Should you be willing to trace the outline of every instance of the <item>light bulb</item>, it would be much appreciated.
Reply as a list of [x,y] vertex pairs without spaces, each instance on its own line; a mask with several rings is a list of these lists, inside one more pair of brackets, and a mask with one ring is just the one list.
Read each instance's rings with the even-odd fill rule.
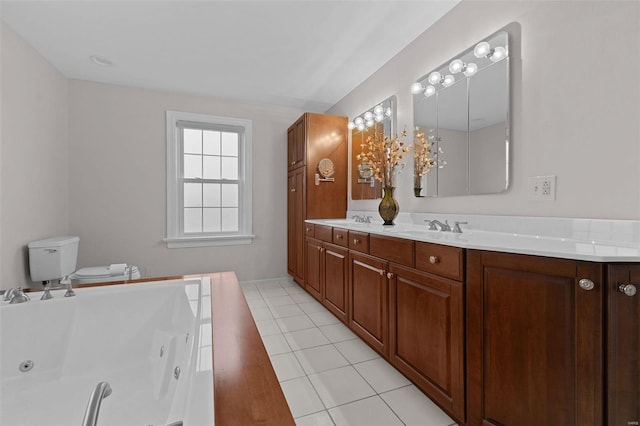
[[365,121],[365,122],[373,119],[373,113],[370,111],[366,111],[363,116]]
[[383,114],[384,110],[382,106],[383,105],[377,105],[373,110],[374,115],[379,115]]
[[356,127],[359,131],[363,131],[365,128],[364,123],[359,123],[361,124],[357,124]]
[[464,75],[468,77],[472,76],[473,75],[478,71],[478,67],[477,64],[473,63],[468,63],[465,68],[463,72]]
[[425,88],[424,95],[427,97],[429,97],[435,94],[436,90],[434,86],[430,85],[429,85]]
[[354,123],[357,126],[355,127],[359,127],[359,125],[364,124],[364,122],[363,118],[359,116],[355,118]]
[[428,81],[433,85],[439,83],[441,79],[441,75],[440,73],[436,71],[437,72],[432,72],[428,77]]
[[377,122],[382,122],[384,120],[384,116],[381,112],[380,114],[376,114],[374,117],[374,120]]
[[490,56],[489,59],[493,62],[497,62],[505,58],[507,55],[506,49],[503,47],[496,47],[493,52]]
[[351,130],[355,127],[355,126],[354,122],[350,121],[348,123],[348,129]]
[[392,112],[391,107],[387,107],[385,110],[385,115],[389,117],[391,116]]
[[453,74],[455,74],[461,71],[464,67],[464,63],[461,59],[456,59],[450,63],[449,67],[449,71]]
[[369,119],[365,121],[366,127],[370,127],[374,125],[374,121],[372,117],[371,119]]
[[455,77],[454,76],[449,74],[444,77],[442,84],[444,87],[448,87],[452,85],[455,81]]
[[474,54],[477,58],[481,58],[486,57],[486,56],[491,50],[491,48],[488,42],[480,42],[475,46],[474,50]]
[[416,94],[421,93],[424,89],[421,83],[417,82],[416,82],[411,85],[411,93],[415,95]]

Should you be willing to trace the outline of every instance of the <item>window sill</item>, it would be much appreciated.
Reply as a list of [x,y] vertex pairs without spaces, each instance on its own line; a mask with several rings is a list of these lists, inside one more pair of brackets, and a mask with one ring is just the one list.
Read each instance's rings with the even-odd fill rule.
[[246,235],[232,235],[210,236],[177,237],[165,238],[162,240],[167,243],[167,248],[173,249],[174,248],[192,248],[197,247],[220,246],[243,245],[252,244],[255,237],[255,235],[250,234]]

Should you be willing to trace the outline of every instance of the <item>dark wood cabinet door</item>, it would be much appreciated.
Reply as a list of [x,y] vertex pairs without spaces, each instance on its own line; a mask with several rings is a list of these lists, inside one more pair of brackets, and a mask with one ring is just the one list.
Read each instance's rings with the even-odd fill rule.
[[294,125],[288,129],[287,134],[287,161],[288,169],[290,170],[294,168],[296,164],[296,138],[295,125]]
[[388,280],[386,275],[388,263],[377,258],[350,251],[349,258],[349,294],[350,305],[349,324],[352,330],[377,351],[386,356],[388,343]]
[[[603,269],[601,264],[521,255],[470,250],[467,254],[467,346],[468,425],[503,425],[536,426],[545,425],[588,426],[603,425],[602,395],[603,359],[602,348]],[[579,285],[581,279],[588,279],[594,286],[589,291]]]
[[322,283],[323,253],[322,242],[318,240],[307,237],[305,254],[306,258],[305,267],[305,287],[308,292],[317,299],[321,301],[322,299]]
[[306,164],[306,114],[294,124],[295,134],[295,167],[301,166]]
[[609,268],[607,306],[608,310],[607,347],[607,403],[607,425],[618,426],[640,425],[640,292],[640,265],[614,265]]
[[305,236],[304,227],[304,169],[298,169],[288,173],[288,192],[287,209],[288,213],[287,234],[287,243],[288,273],[293,276],[294,280],[303,286],[304,281],[304,240]]
[[346,324],[348,320],[347,315],[348,285],[348,250],[339,246],[333,244],[323,243],[324,253],[324,290],[323,305]]
[[390,334],[389,356],[391,363],[460,423],[465,423],[464,369],[463,287],[461,282],[448,279],[392,264],[390,266],[389,296]]

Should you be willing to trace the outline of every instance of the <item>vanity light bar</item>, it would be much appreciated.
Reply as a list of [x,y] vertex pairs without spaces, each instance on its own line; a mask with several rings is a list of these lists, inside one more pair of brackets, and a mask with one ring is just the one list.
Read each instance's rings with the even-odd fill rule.
[[348,122],[348,129],[350,130],[356,128],[361,131],[367,128],[371,127],[377,122],[381,122],[387,117],[391,117],[392,111],[391,107],[384,108],[382,104],[378,104],[370,110],[366,111],[365,113],[360,116],[358,116],[353,120]]
[[[436,93],[436,85],[440,84],[444,87],[450,87],[455,81],[454,74],[462,72],[463,76],[470,77],[477,73],[479,69],[478,65],[473,62],[465,63],[461,58],[456,58],[450,62],[448,69],[451,74],[443,75],[437,71],[433,71],[428,75],[427,80],[430,84],[424,87],[420,82],[414,82],[410,88],[412,94],[415,95],[422,93],[427,97],[429,97]],[[492,48],[488,42],[484,41],[477,44],[474,48],[473,53],[476,58],[486,58],[495,63],[507,57],[508,53],[505,47],[499,46]]]

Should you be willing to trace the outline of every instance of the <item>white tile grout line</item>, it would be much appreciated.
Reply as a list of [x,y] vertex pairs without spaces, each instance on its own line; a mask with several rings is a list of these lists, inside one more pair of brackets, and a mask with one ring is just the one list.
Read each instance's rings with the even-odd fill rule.
[[[378,396],[397,418],[401,423],[406,424],[381,395],[407,387],[412,386],[412,383],[380,393],[378,393],[372,385],[366,379],[354,366],[362,363],[372,361],[370,360],[366,360],[354,363],[352,363],[345,357],[346,360],[349,364],[349,366],[353,367],[356,372],[372,389],[376,394],[344,403],[330,408],[332,409],[356,402],[376,396]],[[329,343],[310,347],[308,348],[294,350],[286,339],[285,340],[291,352],[295,357],[295,352],[297,352],[308,349],[331,345],[340,353],[339,349],[334,345],[341,342],[332,342],[328,336],[317,326],[306,312],[299,305],[302,303],[310,303],[308,302],[298,302],[294,300],[292,304],[297,305],[303,311],[303,315],[305,316],[313,323],[313,327],[306,328],[298,330],[294,330],[294,332],[298,331],[309,330],[316,328],[319,330],[322,335],[326,337]],[[245,286],[249,287],[249,284],[258,287],[261,282],[276,282],[283,283],[285,282],[291,285],[279,285],[285,292],[287,288],[300,288],[304,294],[308,294],[294,282],[292,280],[280,279],[270,279],[268,280],[259,280],[248,282],[246,282]],[[308,380],[325,409],[303,415],[297,418],[300,418],[326,411],[335,426],[335,421],[329,412],[329,410],[319,396],[319,394],[313,383],[309,378],[309,375],[303,367],[304,376],[303,376],[286,380],[278,383],[282,383],[297,379],[304,377]],[[279,319],[288,318],[288,317],[277,318],[273,317],[273,312],[269,309],[272,317],[271,319],[275,321],[276,325],[280,331],[284,338],[284,333],[290,333],[293,331],[283,331],[277,320]],[[264,293],[258,288],[257,290],[260,295],[262,300],[267,304]],[[314,298],[313,301],[320,304],[324,310],[323,312],[331,313]],[[458,426],[455,422],[446,426]],[[274,356],[283,354],[276,354],[272,355],[269,355],[270,360]],[[263,290],[275,289],[276,287],[270,287]],[[362,341],[356,334],[355,339]],[[334,370],[332,368],[327,370],[323,370],[322,372]],[[250,310],[253,317],[254,313],[250,306]],[[341,321],[336,324],[340,324],[345,325]],[[390,367],[396,369],[390,363]],[[290,316],[301,316],[300,314]],[[345,366],[337,367],[338,368],[342,368]],[[288,292],[287,295],[292,296]],[[319,374],[315,372],[311,374]],[[275,297],[282,297],[280,296],[272,296]],[[332,323],[327,325],[333,325]],[[352,338],[347,340],[353,340]],[[385,362],[389,362],[385,360]],[[241,287],[242,289],[242,282]]]

